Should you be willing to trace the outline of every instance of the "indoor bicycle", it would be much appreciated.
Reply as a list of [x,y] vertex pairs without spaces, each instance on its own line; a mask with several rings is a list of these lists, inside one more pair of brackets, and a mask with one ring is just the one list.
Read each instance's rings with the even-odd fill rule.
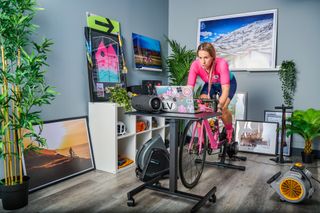
[[[188,188],[193,188],[198,182],[202,173],[205,164],[206,164],[236,169],[245,170],[245,166],[239,166],[225,163],[226,154],[231,159],[247,160],[245,159],[247,158],[235,156],[238,150],[238,144],[232,139],[230,143],[228,141],[224,131],[220,131],[219,120],[221,119],[219,115],[214,121],[209,121],[205,119],[200,121],[189,121],[186,125],[180,141],[179,162],[179,172],[181,180],[184,186]],[[217,98],[212,100],[198,100],[201,111],[211,112],[215,112],[217,108]],[[213,151],[219,149],[220,147],[220,162],[210,162],[206,161],[206,153],[211,155]]]

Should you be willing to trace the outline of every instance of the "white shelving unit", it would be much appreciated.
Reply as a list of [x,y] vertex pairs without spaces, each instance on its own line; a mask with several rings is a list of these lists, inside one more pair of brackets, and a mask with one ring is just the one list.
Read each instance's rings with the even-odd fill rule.
[[[126,157],[134,161],[135,161],[135,156],[137,151],[141,146],[155,135],[160,134],[164,141],[166,134],[166,127],[164,118],[145,116],[126,115],[123,108],[114,103],[102,102],[89,102],[89,125],[91,137],[94,158],[95,160],[96,169],[108,172],[115,174],[130,167],[135,166],[135,162],[125,167],[118,169],[118,157]],[[140,132],[136,132],[136,120],[143,120],[149,122],[149,127],[145,130]],[[117,134],[117,125],[118,121],[122,121],[127,126],[126,134],[119,136]],[[152,126],[152,120],[156,120],[157,126]]]

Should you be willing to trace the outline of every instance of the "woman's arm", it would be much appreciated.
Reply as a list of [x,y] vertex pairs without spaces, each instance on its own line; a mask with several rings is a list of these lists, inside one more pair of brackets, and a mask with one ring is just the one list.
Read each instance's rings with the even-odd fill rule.
[[196,81],[198,74],[197,75],[196,61],[194,61],[191,65],[189,71],[187,85],[190,86],[194,87],[196,83]]
[[226,103],[228,99],[230,87],[230,73],[228,64],[226,60],[222,59],[221,58],[217,64],[217,68],[220,72],[220,81],[222,90],[222,94],[220,96],[219,101],[218,108],[222,108],[226,107]]
[[220,95],[218,107],[219,108],[223,109],[223,107],[224,107],[229,95],[230,85],[231,84],[223,84],[225,85],[221,85],[222,89],[222,94]]

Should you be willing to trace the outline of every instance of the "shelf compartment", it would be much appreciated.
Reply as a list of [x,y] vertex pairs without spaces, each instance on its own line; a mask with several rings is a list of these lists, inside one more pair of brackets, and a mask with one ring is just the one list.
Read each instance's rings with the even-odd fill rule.
[[152,138],[152,136],[151,131],[147,131],[149,132],[146,132],[146,134],[137,134],[136,137],[136,151],[139,150],[140,147],[145,143]]
[[128,134],[118,136],[117,139],[119,140],[127,137],[131,137],[135,135],[137,133],[126,133]]
[[125,157],[130,159],[134,161],[133,162],[134,164],[135,156],[135,144],[134,139],[131,138],[131,137],[127,137],[118,140],[117,149],[118,149],[117,152],[118,154],[117,159],[121,158],[125,158]]

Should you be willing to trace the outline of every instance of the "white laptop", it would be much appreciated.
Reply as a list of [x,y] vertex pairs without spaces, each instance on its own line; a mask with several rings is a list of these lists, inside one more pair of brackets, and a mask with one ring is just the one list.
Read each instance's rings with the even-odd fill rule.
[[200,111],[195,110],[193,96],[193,91],[192,87],[188,86],[155,86],[156,91],[157,95],[161,100],[162,102],[162,110],[166,112],[185,113],[197,113]]

